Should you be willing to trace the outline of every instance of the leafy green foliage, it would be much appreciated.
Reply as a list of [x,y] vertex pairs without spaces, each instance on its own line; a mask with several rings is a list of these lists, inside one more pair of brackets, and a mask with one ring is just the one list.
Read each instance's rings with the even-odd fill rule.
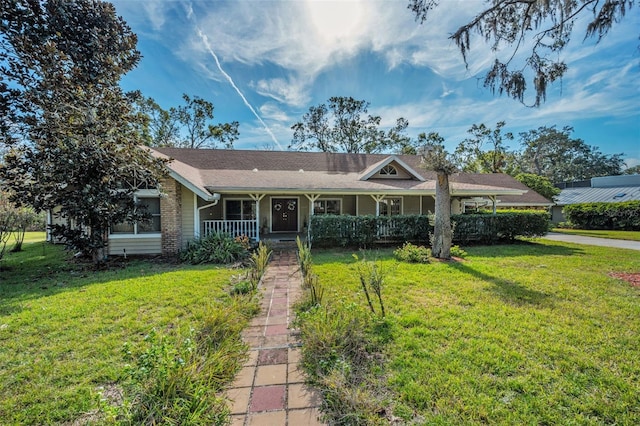
[[368,109],[369,103],[363,100],[356,100],[350,97],[330,97],[328,105],[322,104],[310,108],[308,112],[303,115],[302,120],[291,127],[294,132],[289,148],[299,150],[317,150],[325,152],[368,153],[399,151],[410,144],[410,138],[404,134],[409,123],[403,118],[397,119],[396,126],[385,132],[379,129],[381,117],[368,115]]
[[85,252],[97,262],[103,261],[109,225],[116,223],[140,219],[133,203],[133,194],[138,188],[156,187],[163,174],[164,160],[154,159],[146,151],[139,148],[140,141],[136,132],[137,118],[130,107],[134,95],[124,94],[119,85],[120,78],[136,66],[141,56],[136,49],[137,38],[123,20],[117,16],[113,4],[86,0],[73,1],[52,0],[44,3],[21,0],[11,0],[2,9],[2,35],[0,39],[0,62],[6,65],[0,68],[0,109],[3,113],[0,141],[11,147],[0,170],[0,176],[12,192],[12,200],[19,206],[31,206],[38,212],[60,207],[61,223],[52,228],[52,234],[66,242],[71,248]]
[[518,173],[514,178],[520,182],[544,197],[550,200],[554,200],[556,196],[560,194],[561,190],[553,185],[550,179],[544,176],[540,176],[535,174],[527,173]]
[[431,255],[431,251],[429,248],[422,246],[418,246],[408,242],[402,245],[402,247],[397,249],[393,252],[396,259],[403,262],[416,263],[429,263]]
[[563,211],[568,220],[576,227],[582,229],[624,230],[635,231],[640,230],[640,201],[627,201],[629,202],[609,203],[604,202],[594,203],[583,203],[564,206]]
[[[506,146],[504,140],[513,140],[513,134],[509,132],[503,134],[502,129],[506,123],[502,121],[497,123],[495,129],[488,128],[483,124],[473,124],[468,132],[472,137],[465,139],[459,144],[454,153],[454,157],[458,168],[466,172],[477,173],[500,173],[504,172],[507,165],[506,160],[508,155]],[[487,145],[490,149],[482,149]]]
[[392,241],[411,241],[418,242],[426,240],[431,229],[428,217],[424,215],[402,215],[390,217],[384,216],[312,215],[310,221],[310,232],[314,245],[321,247],[351,247],[368,248],[375,242]]
[[451,255],[457,257],[461,258],[465,258],[467,256],[467,252],[459,246],[457,245],[453,245],[451,248]]
[[239,261],[245,259],[249,254],[245,246],[239,241],[227,234],[223,233],[211,233],[201,238],[189,242],[184,250],[180,252],[179,257],[182,262],[193,264],[211,263],[216,264],[227,264]]
[[582,139],[571,138],[573,127],[567,126],[558,131],[555,126],[542,126],[527,132],[520,133],[520,143],[523,149],[518,155],[520,170],[524,173],[529,173],[548,178],[553,183],[582,180],[600,176],[616,175],[621,174],[624,165],[623,154],[605,155],[598,148],[586,144]]
[[550,217],[547,212],[539,211],[528,211],[526,212],[509,212],[499,213],[495,215],[489,214],[452,215],[452,220],[455,224],[455,240],[464,244],[471,242],[487,244],[492,244],[502,241],[513,241],[517,236],[524,237],[539,237],[545,235],[550,228]]

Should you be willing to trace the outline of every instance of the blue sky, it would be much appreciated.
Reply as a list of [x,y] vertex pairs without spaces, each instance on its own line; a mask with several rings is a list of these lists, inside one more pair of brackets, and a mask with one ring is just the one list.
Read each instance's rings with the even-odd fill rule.
[[291,140],[291,127],[310,107],[325,102],[332,96],[350,96],[370,102],[369,113],[382,116],[382,127],[391,127],[400,116],[409,120],[409,136],[435,131],[445,137],[447,148],[451,150],[466,137],[470,125],[483,123],[493,128],[498,121],[507,121],[505,129],[515,134],[542,126],[574,126],[573,135],[609,154],[624,152],[628,166],[640,164],[640,54],[638,36],[640,25],[640,7],[632,8],[624,19],[597,45],[592,39],[583,42],[584,26],[577,22],[573,39],[563,55],[570,68],[562,82],[549,87],[546,103],[537,109],[529,108],[507,97],[494,95],[478,80],[500,52],[494,52],[478,39],[473,41],[467,69],[456,47],[446,36],[479,12],[484,2],[480,0],[444,0],[423,25],[416,23],[404,0],[281,1],[275,0],[223,1],[112,0],[116,9],[139,37],[138,47],[144,56],[138,67],[123,78],[122,85],[126,90],[138,89],[165,108],[181,104],[181,94],[197,95],[213,102],[216,122],[240,121],[240,138],[235,144],[236,149],[286,148]]

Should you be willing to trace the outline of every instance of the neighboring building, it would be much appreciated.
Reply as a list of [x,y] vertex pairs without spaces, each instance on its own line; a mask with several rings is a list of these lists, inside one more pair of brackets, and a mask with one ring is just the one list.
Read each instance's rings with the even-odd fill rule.
[[[178,252],[187,242],[207,233],[219,231],[237,235],[244,235],[256,240],[305,232],[311,214],[379,215],[424,214],[435,210],[435,173],[422,169],[421,157],[401,155],[194,149],[157,148],[151,152],[157,156],[173,159],[169,165],[169,176],[162,186],[163,195],[154,190],[139,191],[135,196],[148,205],[154,219],[149,225],[120,224],[113,227],[109,237],[109,254],[170,254]],[[502,174],[461,174],[450,176],[453,214],[461,212],[466,201],[484,199],[494,205],[521,202],[528,206],[548,201],[509,176]]]
[[552,222],[557,223],[565,221],[566,219],[563,213],[564,206],[572,204],[598,202],[614,202],[635,201],[640,200],[640,175],[621,175],[619,176],[609,176],[592,178],[590,186],[586,187],[581,184],[574,186],[570,184],[564,184],[565,187],[557,197],[556,205],[552,209]]

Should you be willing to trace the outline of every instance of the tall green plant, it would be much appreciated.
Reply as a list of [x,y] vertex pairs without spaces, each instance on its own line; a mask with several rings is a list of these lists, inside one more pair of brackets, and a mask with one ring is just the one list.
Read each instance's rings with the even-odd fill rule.
[[[367,261],[364,257],[360,260],[357,255],[353,254],[354,258],[358,261],[356,267],[363,292],[364,292],[369,308],[374,315],[378,315],[383,318],[385,317],[385,309],[382,296],[382,288],[387,272],[380,262],[372,261]],[[379,308],[379,314],[374,307],[370,293],[374,294],[377,300]]]

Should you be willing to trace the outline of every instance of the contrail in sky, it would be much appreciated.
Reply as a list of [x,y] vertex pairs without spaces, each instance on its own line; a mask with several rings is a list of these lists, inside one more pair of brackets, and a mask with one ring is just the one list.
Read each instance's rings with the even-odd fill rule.
[[[208,41],[208,37],[202,32],[197,24],[194,25],[207,50],[214,59],[218,69],[227,80],[229,83],[235,90],[247,107],[263,126],[266,131],[271,137],[273,141],[280,150],[284,150],[284,149],[268,126],[266,124],[248,101],[241,91],[236,85],[230,75],[225,72],[222,67],[217,55],[215,54]],[[188,18],[192,20],[193,10],[190,4],[187,13]]]

